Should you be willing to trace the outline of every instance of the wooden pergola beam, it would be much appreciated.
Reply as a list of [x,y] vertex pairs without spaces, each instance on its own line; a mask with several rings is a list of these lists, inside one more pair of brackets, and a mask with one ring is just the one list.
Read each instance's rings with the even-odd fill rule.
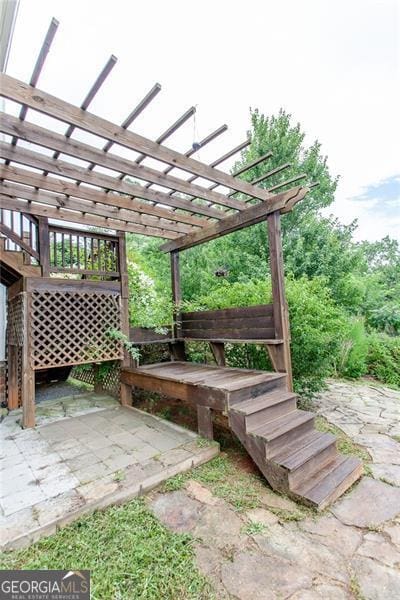
[[36,188],[61,194],[79,199],[96,203],[111,207],[111,210],[118,208],[139,213],[151,215],[163,219],[172,220],[183,224],[202,227],[207,223],[204,219],[190,215],[186,215],[138,201],[118,194],[109,194],[100,190],[96,190],[87,186],[80,186],[76,183],[63,180],[53,177],[49,177],[11,165],[10,166],[0,165],[0,179],[30,186]]
[[[130,149],[166,163],[198,176],[261,200],[267,200],[271,197],[266,191],[218,170],[166,147],[137,134],[126,130],[110,122],[87,111],[83,111],[75,106],[45,92],[34,88],[19,80],[2,73],[0,77],[0,92],[2,96],[9,99],[86,131]],[[198,196],[197,192],[193,190],[192,194]]]
[[[91,87],[80,106],[81,110],[87,110],[89,106],[95,97],[97,93],[117,62],[117,58],[113,55],[111,55],[107,62]],[[70,138],[76,127],[70,124],[65,134],[65,138]],[[58,158],[60,152],[56,151],[53,155],[53,158]]]
[[162,192],[154,191],[130,182],[121,181],[116,178],[101,173],[97,173],[58,159],[53,159],[43,154],[22,148],[12,148],[8,143],[0,142],[0,157],[27,166],[50,172],[60,176],[75,180],[104,189],[109,189],[132,197],[136,197],[152,201],[165,206],[170,206],[195,213],[215,218],[222,218],[223,214],[221,211],[205,206],[194,204],[186,200],[178,198],[172,198]]
[[184,180],[168,175],[154,169],[136,163],[120,156],[105,152],[88,144],[71,139],[34,124],[20,121],[11,115],[4,114],[0,122],[0,132],[11,135],[46,148],[84,161],[93,162],[100,166],[146,181],[150,181],[164,187],[173,189],[186,194],[191,194],[215,204],[219,204],[242,211],[245,207],[243,202],[236,200],[229,199],[224,195],[193,184],[189,184]]
[[179,234],[148,226],[129,224],[118,220],[80,213],[62,208],[56,208],[44,205],[40,205],[29,201],[11,197],[0,192],[0,200],[3,209],[21,212],[25,214],[42,216],[62,221],[78,223],[87,226],[91,226],[140,234],[155,237],[160,237],[168,239],[175,239]]
[[306,195],[308,191],[307,187],[299,186],[290,190],[277,194],[267,203],[263,203],[250,206],[243,212],[229,215],[217,223],[214,223],[197,232],[189,234],[162,245],[160,249],[165,252],[180,251],[211,240],[260,222],[266,219],[267,215],[285,208],[288,204],[292,207]]
[[1,193],[14,197],[45,204],[59,208],[66,208],[87,214],[91,214],[123,221],[129,224],[139,224],[156,228],[166,231],[173,231],[182,234],[189,233],[193,231],[192,227],[145,214],[141,214],[130,210],[121,209],[116,207],[107,206],[89,201],[77,200],[62,194],[52,193],[24,185],[13,184],[4,181],[0,186]]
[[[156,83],[135,107],[129,114],[122,123],[121,126],[123,129],[127,129],[153,100],[161,90],[161,85],[158,83]],[[107,141],[103,148],[103,152],[106,153],[110,150],[113,145],[114,141]],[[91,163],[88,167],[89,171],[96,167],[96,163]]]

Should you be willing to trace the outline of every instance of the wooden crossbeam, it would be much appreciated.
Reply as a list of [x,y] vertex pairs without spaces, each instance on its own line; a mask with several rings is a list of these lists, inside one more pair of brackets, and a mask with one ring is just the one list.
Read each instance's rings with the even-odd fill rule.
[[54,159],[47,157],[43,154],[22,148],[12,148],[8,143],[0,142],[0,157],[5,158],[17,163],[49,172],[64,177],[72,179],[95,186],[151,201],[164,205],[173,207],[199,214],[215,218],[221,218],[221,211],[205,206],[194,204],[186,200],[178,198],[172,198],[161,192],[146,189],[145,187],[119,180],[111,176],[81,168],[59,159]]
[[[90,162],[94,162],[98,165],[146,181],[151,181],[161,186],[174,189],[183,193],[195,195],[210,202],[239,210],[243,210],[245,206],[241,201],[229,199],[224,195],[219,193],[210,191],[200,186],[189,184],[184,180],[168,175],[154,169],[136,163],[120,156],[105,152],[88,144],[71,139],[34,124],[20,121],[11,115],[4,114],[0,122],[0,131],[5,134],[12,135],[24,140],[73,157]],[[98,176],[93,171],[93,177]]]
[[[161,90],[161,85],[157,82],[144,97],[135,107],[129,114],[123,122],[122,121],[121,127],[126,130],[134,121],[152,101]],[[113,145],[113,141],[107,141],[103,148],[103,152],[107,153]],[[96,167],[96,163],[91,163],[87,169],[91,170]]]
[[[75,106],[42,91],[38,90],[19,80],[2,73],[0,77],[0,93],[4,97],[79,128],[88,132],[155,159],[177,167],[183,170],[261,200],[267,200],[271,197],[266,191],[234,177],[191,158],[186,157],[182,154],[137,134],[126,130],[105,119],[99,117],[87,111],[83,111]],[[197,192],[193,190],[192,195],[198,196]]]
[[3,181],[0,185],[0,189],[1,193],[31,201],[50,205],[59,208],[66,208],[87,214],[91,214],[114,219],[121,220],[127,223],[136,224],[140,224],[157,228],[167,231],[174,231],[182,234],[194,231],[192,227],[152,216],[114,207],[88,201],[78,200],[68,197],[63,194],[59,194],[45,191],[24,185],[10,183]]
[[[95,97],[97,93],[117,62],[117,58],[113,55],[111,55],[104,67],[89,90],[80,106],[81,110],[87,110],[89,106]],[[65,138],[70,138],[76,127],[70,124],[65,134]],[[60,152],[57,151],[53,154],[53,158],[58,158]]]
[[165,252],[171,252],[183,250],[249,226],[265,220],[268,214],[283,209],[290,204],[291,208],[307,194],[308,188],[299,186],[290,190],[274,195],[272,199],[267,203],[262,203],[250,206],[244,212],[229,215],[217,223],[214,223],[197,232],[189,234],[162,245],[160,249]]
[[114,219],[80,213],[68,209],[51,207],[8,196],[0,192],[0,199],[2,208],[27,214],[32,215],[42,216],[66,222],[72,222],[90,226],[98,227],[140,234],[148,236],[173,239],[180,235],[170,231],[165,231],[157,228],[141,225],[128,224]]
[[71,196],[75,198],[102,204],[112,208],[110,209],[119,208],[144,214],[152,215],[161,219],[166,219],[175,221],[179,223],[200,227],[204,226],[208,222],[203,219],[191,215],[187,215],[180,213],[176,213],[169,209],[166,209],[155,206],[117,194],[108,194],[102,191],[86,186],[78,186],[77,183],[46,176],[13,166],[0,165],[0,179],[31,186],[36,188]]

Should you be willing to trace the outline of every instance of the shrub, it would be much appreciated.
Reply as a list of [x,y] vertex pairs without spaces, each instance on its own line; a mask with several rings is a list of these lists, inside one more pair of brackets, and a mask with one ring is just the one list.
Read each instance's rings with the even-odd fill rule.
[[346,338],[342,343],[341,354],[337,368],[337,373],[346,377],[357,378],[367,374],[367,368],[368,340],[365,330],[363,319],[355,319],[349,323],[348,332]]
[[384,383],[400,387],[400,337],[391,337],[387,335],[374,333],[368,336],[368,353],[367,357],[368,369],[368,373]]

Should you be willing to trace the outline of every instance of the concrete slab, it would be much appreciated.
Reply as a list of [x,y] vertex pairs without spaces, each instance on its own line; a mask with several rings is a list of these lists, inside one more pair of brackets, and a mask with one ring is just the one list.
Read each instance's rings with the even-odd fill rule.
[[53,533],[60,527],[95,509],[128,500],[153,488],[172,476],[212,459],[220,452],[217,444],[205,446],[193,432],[133,408],[122,407],[115,399],[95,393],[72,397],[70,404],[67,397],[41,402],[38,408],[40,425],[33,430],[22,430],[18,424],[21,416],[20,411],[12,411],[0,424],[0,442],[2,453],[0,460],[0,496],[1,546],[2,550],[22,547]]

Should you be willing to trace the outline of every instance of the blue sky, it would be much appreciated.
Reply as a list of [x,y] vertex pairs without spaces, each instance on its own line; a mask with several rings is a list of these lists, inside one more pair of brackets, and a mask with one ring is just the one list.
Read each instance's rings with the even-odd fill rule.
[[[52,16],[60,20],[60,26],[38,85],[78,105],[112,52],[118,57],[118,63],[92,105],[93,112],[118,122],[123,120],[137,102],[157,80],[162,84],[163,90],[152,105],[137,122],[135,131],[154,138],[190,106],[197,105],[196,130],[200,138],[225,122],[230,130],[198,155],[201,160],[210,161],[242,141],[249,127],[249,106],[256,107],[266,114],[276,113],[282,107],[293,115],[307,133],[307,143],[319,139],[333,175],[341,175],[335,204],[328,209],[344,223],[359,219],[358,239],[378,239],[386,235],[400,238],[400,199],[399,194],[400,160],[400,13],[398,0],[281,0],[275,3],[262,0],[200,0],[147,0],[143,3],[126,0],[21,0],[8,69],[11,75],[28,80],[40,46]],[[170,141],[172,146],[183,151],[192,145],[194,124],[190,123]]]

